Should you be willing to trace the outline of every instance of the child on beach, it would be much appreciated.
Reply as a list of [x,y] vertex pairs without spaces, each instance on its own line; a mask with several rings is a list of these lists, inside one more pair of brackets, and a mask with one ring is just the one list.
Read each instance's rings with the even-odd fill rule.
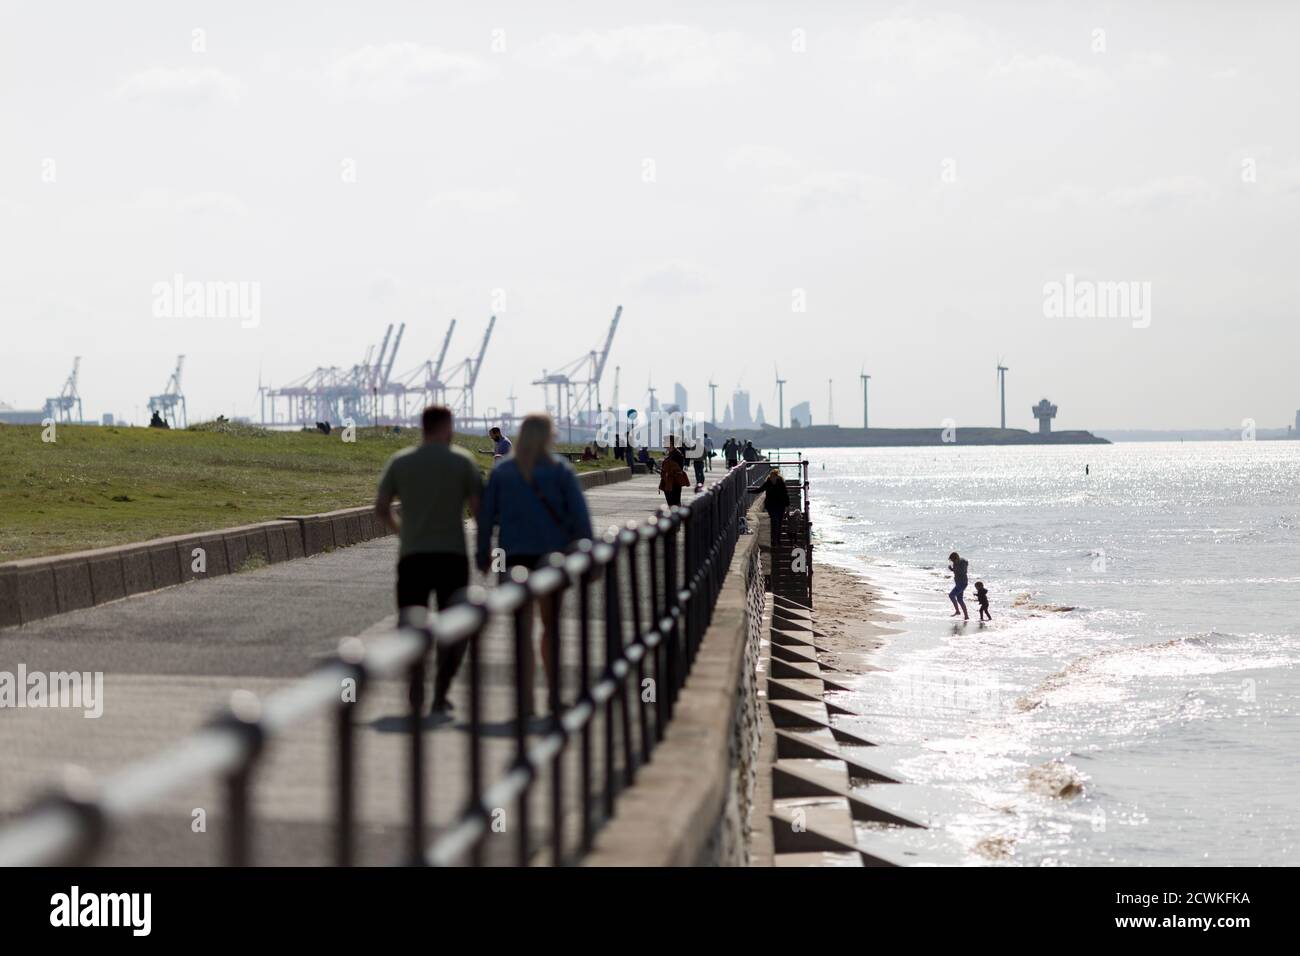
[[979,620],[991,620],[991,614],[988,607],[988,593],[982,581],[977,581],[974,586],[979,607]]

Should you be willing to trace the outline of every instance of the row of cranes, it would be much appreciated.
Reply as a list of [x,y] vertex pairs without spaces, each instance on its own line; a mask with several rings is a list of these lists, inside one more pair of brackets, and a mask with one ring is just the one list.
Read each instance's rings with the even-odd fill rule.
[[[84,422],[83,402],[79,392],[80,356],[75,356],[72,369],[58,395],[46,399],[42,409],[43,418],[58,424],[79,424]],[[185,400],[181,387],[181,377],[185,355],[181,355],[162,393],[149,397],[148,410],[160,421],[165,422],[172,427],[186,427],[188,423]],[[111,421],[111,417],[106,417],[105,421]]]
[[[498,317],[491,315],[476,353],[450,366],[446,365],[458,321],[452,318],[436,355],[405,372],[394,375],[398,353],[404,339],[406,324],[389,324],[381,341],[368,347],[361,362],[347,367],[321,366],[277,389],[258,382],[261,425],[309,427],[317,422],[352,422],[359,425],[416,425],[425,406],[441,403],[451,408],[462,428],[513,427],[516,395],[508,395],[508,413],[489,406],[480,413],[475,400],[475,391]],[[623,310],[617,306],[602,344],[556,369],[545,369],[533,384],[542,386],[544,405],[560,427],[586,435],[598,427],[602,405],[601,386]],[[182,379],[185,357],[181,354],[162,392],[149,397],[148,408],[154,423],[183,428],[189,425]],[[45,401],[44,416],[60,423],[81,422],[83,413],[78,381],[81,358],[76,357],[72,371],[59,394]],[[618,376],[615,370],[614,401],[617,405]]]
[[[475,393],[498,316],[491,315],[476,353],[453,365],[447,363],[458,321],[452,318],[436,354],[405,372],[393,375],[396,356],[404,337],[405,323],[398,326],[395,338],[391,323],[378,347],[371,345],[361,363],[348,367],[321,367],[275,390],[259,384],[263,425],[308,425],[323,421],[337,423],[349,420],[362,425],[416,425],[425,406],[438,403],[451,407],[460,428],[513,427],[516,395],[508,395],[509,411],[477,407]],[[602,405],[600,387],[623,310],[618,305],[601,346],[556,369],[546,369],[533,384],[542,386],[545,408],[571,436],[575,428],[584,433],[596,429]]]
[[[622,306],[618,305],[614,314],[602,346],[599,350],[593,349],[556,370],[543,370],[542,377],[532,383],[542,387],[545,407],[562,428],[567,428],[571,441],[575,426],[584,432],[598,427],[598,418],[603,408],[601,401],[600,385],[622,314]],[[617,400],[617,378],[614,392]]]
[[321,421],[338,423],[349,420],[361,425],[408,425],[416,423],[425,406],[436,403],[450,405],[459,418],[473,419],[475,415],[474,391],[496,321],[495,314],[489,320],[476,356],[470,357],[448,369],[444,366],[457,320],[452,319],[436,360],[427,360],[411,370],[394,376],[393,371],[407,325],[402,322],[393,338],[394,324],[389,324],[376,354],[376,345],[369,346],[362,361],[350,367],[320,367],[282,387],[273,389],[259,384],[262,425],[308,425]]

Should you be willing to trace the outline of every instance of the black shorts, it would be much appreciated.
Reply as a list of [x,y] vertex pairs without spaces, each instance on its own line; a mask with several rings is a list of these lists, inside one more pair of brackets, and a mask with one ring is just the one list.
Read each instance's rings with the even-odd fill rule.
[[455,593],[469,585],[469,563],[466,555],[453,553],[418,553],[401,557],[397,567],[397,603],[399,608],[414,606],[428,607],[431,592],[436,596],[437,608],[441,610],[449,605]]

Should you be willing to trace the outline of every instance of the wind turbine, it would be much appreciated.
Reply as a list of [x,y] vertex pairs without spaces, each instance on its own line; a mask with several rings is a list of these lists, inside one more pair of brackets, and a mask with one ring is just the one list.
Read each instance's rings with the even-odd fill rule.
[[860,374],[863,396],[863,430],[868,429],[868,383],[871,376],[865,373],[865,364]]
[[1001,407],[1001,427],[1004,431],[1006,427],[1005,374],[1010,369],[1002,364],[1002,359],[1000,358],[997,364],[997,372],[1000,391]]
[[711,412],[710,423],[715,426],[717,425],[716,406],[716,390],[718,386],[713,380],[713,376],[710,375],[708,386],[711,398]]
[[833,396],[833,379],[828,377],[828,402],[827,425],[834,425]]
[[787,380],[780,378],[779,371],[774,362],[775,383],[778,394],[778,428],[784,428],[784,405],[783,390]]

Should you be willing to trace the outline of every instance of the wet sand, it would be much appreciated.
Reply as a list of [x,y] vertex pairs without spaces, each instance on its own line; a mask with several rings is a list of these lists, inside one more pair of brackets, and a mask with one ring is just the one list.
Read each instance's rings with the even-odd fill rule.
[[901,632],[896,625],[902,618],[883,609],[880,590],[865,577],[838,566],[816,563],[813,581],[813,624],[819,636],[818,642],[826,651],[818,656],[822,662],[850,674],[861,674],[877,669],[870,660],[889,636]]

